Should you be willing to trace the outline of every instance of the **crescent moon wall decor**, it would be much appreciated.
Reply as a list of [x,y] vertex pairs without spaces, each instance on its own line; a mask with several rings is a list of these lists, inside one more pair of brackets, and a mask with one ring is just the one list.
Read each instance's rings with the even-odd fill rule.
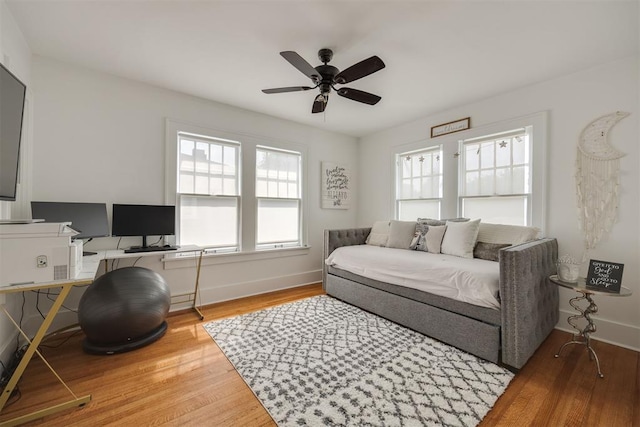
[[627,155],[618,150],[609,143],[608,134],[611,128],[621,120],[630,114],[626,112],[615,112],[598,118],[589,123],[582,131],[578,143],[576,169],[576,184],[579,226],[584,234],[586,251],[582,260],[586,260],[587,252],[595,247],[602,237],[610,232],[613,225],[617,220],[618,208],[619,173],[619,159]]

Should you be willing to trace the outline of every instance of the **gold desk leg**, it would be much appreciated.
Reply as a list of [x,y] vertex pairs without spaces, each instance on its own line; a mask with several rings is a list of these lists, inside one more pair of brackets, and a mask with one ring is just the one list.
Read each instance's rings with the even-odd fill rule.
[[204,250],[200,250],[200,254],[198,259],[197,268],[195,287],[193,306],[192,308],[197,312],[199,316],[201,321],[204,320],[204,316],[197,305],[197,301],[199,289],[199,282],[201,267],[202,258],[204,253]]
[[70,392],[74,399],[59,405],[55,405],[45,409],[32,412],[32,413],[0,423],[0,425],[15,425],[35,419],[75,406],[82,406],[91,400],[91,396],[89,395],[78,398],[37,350],[40,344],[61,306],[73,287],[73,283],[61,284],[61,290],[59,294],[32,341],[30,341],[24,332],[2,305],[2,309],[11,321],[18,329],[21,334],[27,339],[29,345],[25,353],[8,383],[0,396],[0,411],[3,409],[24,372],[33,355],[37,353],[66,389]]

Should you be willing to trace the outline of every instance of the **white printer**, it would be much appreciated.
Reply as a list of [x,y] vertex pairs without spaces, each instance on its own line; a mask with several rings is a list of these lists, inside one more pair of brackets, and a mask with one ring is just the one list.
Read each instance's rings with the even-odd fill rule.
[[79,233],[70,227],[70,223],[52,223],[37,222],[33,223],[0,223],[0,286],[74,279],[82,268],[82,241],[72,242],[71,238]]

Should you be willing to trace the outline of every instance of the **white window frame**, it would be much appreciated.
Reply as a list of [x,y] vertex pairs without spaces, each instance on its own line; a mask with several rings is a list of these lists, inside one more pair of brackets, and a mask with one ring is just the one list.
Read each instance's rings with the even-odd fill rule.
[[[210,252],[236,252],[240,251],[241,238],[240,227],[242,200],[241,194],[242,182],[242,147],[240,142],[232,140],[213,137],[208,135],[195,134],[189,132],[179,131],[177,134],[177,149],[179,153],[181,138],[190,139],[196,142],[201,142],[229,147],[233,147],[236,151],[235,168],[237,172],[235,176],[236,182],[235,195],[225,194],[218,194],[210,192],[206,193],[196,193],[198,192],[186,193],[181,192],[176,187],[176,242],[181,244],[181,225],[182,221],[181,214],[182,198],[225,199],[235,199],[237,208],[236,213],[236,222],[237,226],[235,231],[236,237],[236,245],[207,245],[206,250]],[[180,171],[176,164],[176,186],[178,185]],[[194,188],[195,186],[195,175],[194,177]]]
[[[515,197],[522,198],[526,201],[526,209],[524,217],[524,225],[531,226],[532,218],[532,200],[533,192],[532,183],[533,179],[532,156],[532,145],[531,140],[532,126],[525,126],[527,127],[503,131],[497,134],[484,135],[480,137],[469,138],[459,141],[459,173],[458,180],[459,184],[458,197],[458,211],[461,216],[470,217],[464,210],[464,202],[468,199],[480,199],[511,198]],[[507,140],[520,135],[528,137],[529,141],[527,155],[527,178],[529,183],[529,187],[528,191],[518,193],[510,192],[498,193],[496,190],[497,185],[495,172],[500,169],[513,168],[513,162],[508,166],[497,167],[495,163],[497,152],[493,153],[494,166],[489,168],[483,168],[479,162],[477,171],[480,173],[484,170],[490,170],[494,172],[493,182],[494,192],[491,194],[484,194],[472,195],[466,194],[465,187],[466,180],[465,173],[468,172],[465,165],[469,151],[466,147],[470,144],[479,144],[490,142],[498,141],[502,139]],[[494,145],[494,149],[499,149],[501,148]],[[482,152],[478,154],[482,157]]]
[[[395,197],[394,205],[395,213],[395,218],[400,219],[401,202],[420,201],[436,201],[438,205],[438,212],[441,211],[443,193],[442,182],[443,177],[442,158],[442,145],[432,145],[423,148],[411,150],[396,154],[395,159],[395,181],[396,183],[394,191]],[[408,158],[412,159],[413,157],[426,152],[430,152],[439,156],[439,161],[441,165],[439,174],[435,174],[431,173],[426,175],[421,174],[418,176],[412,175],[413,179],[430,177],[428,178],[440,177],[439,189],[439,193],[438,197],[431,197],[427,198],[419,197],[406,198],[401,196],[403,183],[403,163]]]
[[[298,247],[302,246],[302,223],[303,189],[304,181],[303,183],[302,165],[303,157],[301,152],[276,148],[264,145],[258,145],[256,148],[256,155],[258,150],[269,152],[291,154],[299,157],[297,174],[298,178],[297,183],[297,197],[285,197],[261,196],[255,195],[256,199],[256,250],[262,250],[292,247]],[[258,243],[258,216],[259,205],[261,200],[271,200],[280,201],[285,200],[290,201],[297,200],[298,208],[298,228],[297,232],[298,236],[297,240],[278,241]],[[257,170],[257,160],[254,169]]]
[[[165,124],[165,203],[177,205],[177,168],[178,132],[183,132],[240,142],[242,151],[241,178],[241,203],[239,211],[240,219],[239,225],[240,233],[239,251],[230,253],[207,251],[203,259],[203,265],[213,265],[309,254],[310,247],[308,245],[308,213],[307,168],[308,149],[305,144],[234,132],[220,130],[167,118]],[[298,152],[302,155],[301,165],[302,171],[302,194],[300,246],[291,248],[279,248],[268,250],[257,250],[255,240],[257,215],[251,213],[257,210],[255,194],[255,173],[256,147],[260,145]],[[164,254],[166,269],[175,268],[191,268],[194,264],[190,261],[182,261],[192,255],[175,256]],[[168,243],[176,243],[170,239]]]
[[[531,225],[540,229],[543,235],[546,229],[547,205],[547,162],[548,128],[548,111],[543,111],[528,115],[493,123],[438,137],[400,145],[393,147],[391,155],[392,169],[395,168],[397,155],[401,153],[425,148],[437,144],[442,144],[443,162],[443,194],[440,213],[440,218],[451,218],[459,216],[459,190],[458,186],[459,178],[458,166],[461,141],[486,135],[497,134],[506,130],[521,128],[531,126],[531,169],[532,173],[531,190]],[[391,195],[390,206],[395,206],[397,173],[391,183]],[[399,213],[394,208],[395,219]]]

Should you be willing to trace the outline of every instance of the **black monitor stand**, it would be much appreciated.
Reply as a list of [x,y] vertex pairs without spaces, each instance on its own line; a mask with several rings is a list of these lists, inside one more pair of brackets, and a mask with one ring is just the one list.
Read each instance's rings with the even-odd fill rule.
[[136,247],[132,247],[123,251],[126,253],[152,252],[177,250],[178,248],[174,246],[147,246],[147,236],[142,236],[142,246]]

